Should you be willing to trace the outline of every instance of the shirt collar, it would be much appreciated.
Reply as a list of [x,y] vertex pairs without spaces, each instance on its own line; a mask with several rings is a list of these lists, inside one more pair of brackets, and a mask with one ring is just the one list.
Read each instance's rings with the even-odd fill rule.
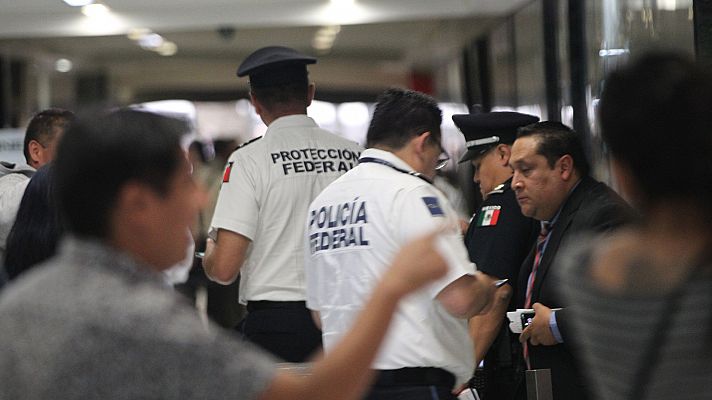
[[145,264],[140,262],[128,253],[112,247],[97,239],[78,238],[72,235],[67,235],[63,240],[60,246],[60,254],[70,262],[77,264],[87,265],[98,268],[103,267],[122,272],[124,274],[146,280],[153,281],[163,286],[166,286],[161,274]]
[[582,180],[583,179],[579,179],[577,182],[571,189],[568,193],[567,196],[561,205],[554,217],[549,221],[540,221],[541,226],[542,225],[547,224],[549,225],[549,229],[555,225],[561,213],[561,212],[568,201],[569,198],[573,192],[578,187]]
[[394,166],[398,168],[403,169],[407,171],[414,171],[414,169],[404,161],[391,152],[379,149],[373,148],[368,148],[361,153],[361,157],[370,157],[383,160],[388,162]]
[[297,128],[318,128],[318,126],[314,120],[306,115],[302,114],[294,114],[296,115],[291,115],[280,117],[274,120],[268,127],[267,133],[283,130]]

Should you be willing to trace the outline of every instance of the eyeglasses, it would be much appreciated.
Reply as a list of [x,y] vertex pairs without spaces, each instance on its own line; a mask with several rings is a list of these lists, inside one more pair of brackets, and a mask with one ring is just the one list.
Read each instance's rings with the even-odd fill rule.
[[450,159],[449,155],[447,153],[442,147],[440,144],[441,153],[437,161],[435,166],[435,170],[439,170],[445,167],[448,163]]
[[441,153],[436,163],[434,168],[435,170],[439,170],[445,167],[448,163],[450,159],[450,157],[442,146],[439,140],[436,140],[432,135],[428,137],[433,143],[437,145],[440,150]]

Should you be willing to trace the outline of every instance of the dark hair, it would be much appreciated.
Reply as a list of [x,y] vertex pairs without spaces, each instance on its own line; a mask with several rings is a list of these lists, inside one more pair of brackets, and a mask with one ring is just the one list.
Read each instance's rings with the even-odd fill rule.
[[416,91],[394,88],[389,88],[378,97],[376,107],[367,132],[367,147],[373,147],[377,145],[382,145],[392,149],[402,148],[410,139],[429,130],[433,139],[439,142],[441,135],[440,126],[442,122],[442,113],[434,99],[427,95]]
[[67,230],[79,236],[103,238],[109,233],[110,211],[115,205],[117,194],[126,183],[133,181],[144,183],[162,195],[167,194],[171,180],[184,156],[180,146],[180,136],[189,130],[184,121],[138,110],[122,109],[117,111],[102,113],[91,118],[81,118],[72,125],[60,143],[55,161],[57,198]]
[[290,107],[297,106],[306,108],[308,104],[308,91],[309,83],[308,82],[295,82],[270,86],[251,87],[250,91],[255,98],[259,101],[261,105],[271,112],[275,112],[284,107]]
[[590,172],[590,166],[586,157],[579,134],[567,126],[559,122],[553,121],[544,121],[528,125],[523,127],[518,130],[517,138],[532,136],[537,136],[537,153],[545,157],[550,167],[553,168],[558,160],[565,155],[570,155],[573,161],[574,167],[581,176],[588,176]]
[[644,198],[639,200],[651,202],[675,198],[700,199],[703,207],[709,209],[712,201],[712,90],[712,74],[685,56],[673,53],[649,53],[631,64],[609,75],[606,81],[600,104],[600,118],[603,138],[614,157],[622,162],[630,169]]
[[58,241],[63,231],[53,190],[54,175],[51,164],[47,164],[41,168],[32,176],[25,190],[13,225],[7,239],[6,250],[4,263],[9,280],[13,279],[33,266],[49,258],[55,254]]
[[29,152],[29,145],[30,141],[34,140],[45,146],[54,139],[57,134],[66,130],[69,125],[75,118],[74,114],[70,111],[58,108],[51,108],[42,111],[34,115],[27,127],[24,139],[23,147],[23,151],[27,164],[30,164],[31,160]]

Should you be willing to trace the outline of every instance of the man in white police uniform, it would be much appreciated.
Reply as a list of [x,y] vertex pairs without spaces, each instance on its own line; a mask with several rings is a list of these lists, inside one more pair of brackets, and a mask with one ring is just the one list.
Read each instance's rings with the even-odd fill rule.
[[459,228],[458,217],[442,193],[430,183],[438,166],[444,166],[440,141],[441,112],[433,98],[421,93],[390,88],[380,96],[367,135],[368,149],[362,153],[359,165],[327,187],[310,205],[307,220],[307,306],[320,315],[325,351],[329,352],[351,327],[355,317],[399,247],[408,240],[437,227],[445,230],[438,244],[448,263],[449,273],[441,280],[407,298],[398,310],[382,349],[373,365],[378,377],[367,399],[407,398],[412,399],[451,399],[454,386],[468,381],[474,366],[472,344],[468,334],[467,319],[486,308],[494,291],[493,280],[475,271],[475,265],[469,261]]
[[229,158],[211,226],[204,262],[205,271],[212,279],[222,283],[233,282],[240,273],[240,302],[247,305],[248,314],[239,326],[244,337],[287,361],[302,362],[321,347],[321,334],[305,306],[304,263],[304,222],[308,205],[324,187],[357,164],[361,146],[321,129],[305,113],[314,96],[314,85],[309,82],[306,65],[316,63],[315,59],[289,48],[273,46],[260,49],[248,56],[240,66],[237,73],[239,77],[249,75],[251,102],[268,128],[263,137],[239,148]]

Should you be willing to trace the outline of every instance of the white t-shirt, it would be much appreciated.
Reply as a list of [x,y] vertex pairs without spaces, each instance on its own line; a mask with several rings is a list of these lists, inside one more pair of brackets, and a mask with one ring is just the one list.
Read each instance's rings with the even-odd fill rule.
[[373,369],[396,369],[406,367],[438,367],[453,373],[461,384],[469,379],[474,369],[473,351],[466,320],[455,318],[447,312],[435,298],[444,287],[464,275],[475,273],[475,266],[469,260],[459,228],[458,217],[443,194],[427,181],[379,163],[363,161],[367,157],[383,160],[398,168],[408,171],[413,169],[392,153],[375,149],[367,149],[362,154],[362,163],[327,187],[310,205],[307,223],[307,307],[320,312],[324,347],[327,352],[332,349],[337,341],[346,333],[382,275],[401,246],[410,240],[443,225],[450,227],[437,244],[450,266],[446,276],[404,299],[397,311],[382,348],[373,365]]
[[244,235],[252,241],[246,260],[240,271],[240,302],[265,300],[276,301],[305,301],[304,264],[304,222],[309,203],[330,183],[357,164],[359,155],[362,149],[359,145],[319,128],[313,120],[305,115],[293,115],[280,118],[272,122],[262,138],[236,150],[229,158],[210,230],[224,229]]

